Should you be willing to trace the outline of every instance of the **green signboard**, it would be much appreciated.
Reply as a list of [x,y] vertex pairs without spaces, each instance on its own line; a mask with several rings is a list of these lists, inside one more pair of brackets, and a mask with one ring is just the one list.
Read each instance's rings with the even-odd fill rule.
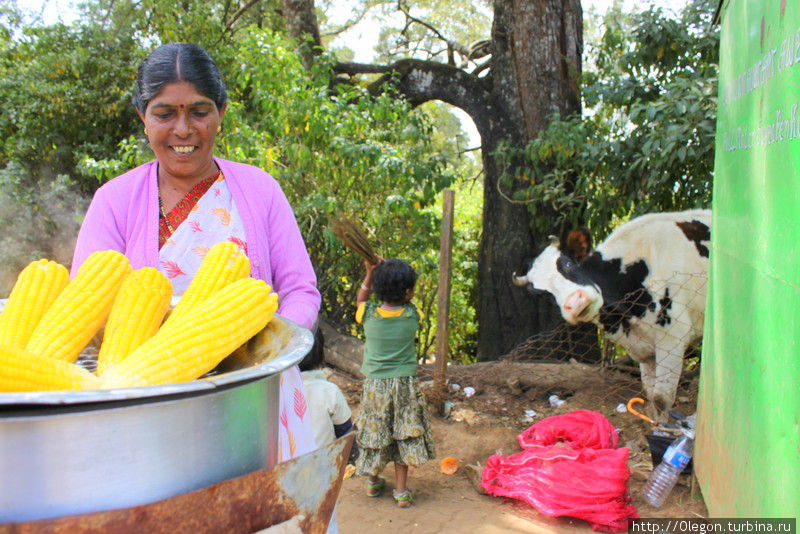
[[722,4],[719,96],[714,186],[711,270],[701,375],[696,452],[697,474],[711,517],[797,517],[800,513],[800,241],[800,2],[783,0],[728,0]]

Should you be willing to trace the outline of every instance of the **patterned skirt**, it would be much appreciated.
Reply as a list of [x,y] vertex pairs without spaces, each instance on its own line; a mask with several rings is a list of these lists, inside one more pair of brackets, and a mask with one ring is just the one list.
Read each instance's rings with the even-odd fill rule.
[[360,452],[356,462],[357,474],[375,476],[381,473],[386,465],[390,462],[411,466],[417,466],[435,458],[435,450],[425,400],[419,389],[416,377],[408,376],[388,379],[364,379],[360,412],[356,419],[357,432],[356,439]]

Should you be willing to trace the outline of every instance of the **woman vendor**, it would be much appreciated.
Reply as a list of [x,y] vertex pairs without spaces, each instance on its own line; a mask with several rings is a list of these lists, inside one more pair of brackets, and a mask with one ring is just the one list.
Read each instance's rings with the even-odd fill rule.
[[[93,251],[112,249],[124,253],[135,269],[147,266],[156,267],[171,280],[175,296],[183,293],[200,265],[203,251],[221,241],[232,241],[240,245],[250,260],[253,277],[267,281],[279,295],[279,314],[307,328],[312,328],[317,318],[320,302],[314,271],[291,208],[279,185],[269,174],[255,167],[214,157],[213,148],[226,108],[227,93],[216,65],[209,55],[197,45],[171,42],[156,49],[139,66],[133,101],[156,159],[113,179],[98,189],[88,209],[79,234],[72,265],[72,274]],[[282,461],[315,449],[311,425],[304,411],[303,390],[300,372],[296,366],[281,374],[279,456]]]

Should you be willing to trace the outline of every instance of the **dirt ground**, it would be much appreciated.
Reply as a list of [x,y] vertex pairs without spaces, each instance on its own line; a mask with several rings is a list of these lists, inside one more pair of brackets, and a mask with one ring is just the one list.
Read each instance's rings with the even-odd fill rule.
[[[448,391],[447,399],[454,404],[448,417],[432,413],[433,431],[437,449],[437,460],[410,472],[409,483],[418,496],[410,509],[398,509],[391,497],[394,475],[391,465],[384,471],[388,489],[380,499],[365,496],[363,477],[345,479],[336,514],[342,534],[374,533],[382,530],[420,533],[499,534],[553,532],[592,532],[587,522],[577,519],[544,517],[524,502],[479,494],[475,484],[486,458],[495,453],[510,454],[519,452],[516,436],[533,423],[549,416],[579,409],[591,409],[603,413],[620,431],[620,443],[630,447],[629,467],[632,473],[629,485],[633,499],[641,517],[707,517],[707,511],[699,491],[691,492],[691,477],[684,474],[663,508],[655,509],[642,502],[640,491],[653,467],[644,435],[650,431],[648,424],[630,414],[617,412],[618,405],[635,396],[642,396],[639,379],[628,374],[579,363],[535,363],[493,362],[449,367],[447,380],[460,388]],[[341,387],[356,414],[361,381],[335,371],[330,379]],[[681,383],[676,408],[687,414],[695,412],[697,388],[696,381]],[[439,460],[447,456],[458,458],[461,467],[455,475],[440,474]],[[429,371],[423,368],[420,379],[424,389],[431,386]],[[553,408],[547,399],[554,393],[566,402]],[[468,399],[462,390],[469,385],[477,392]]]

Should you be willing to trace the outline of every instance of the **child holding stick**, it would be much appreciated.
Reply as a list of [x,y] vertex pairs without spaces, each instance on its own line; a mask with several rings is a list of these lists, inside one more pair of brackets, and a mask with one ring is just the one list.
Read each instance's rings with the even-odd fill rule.
[[[406,508],[413,503],[413,494],[407,484],[409,466],[417,466],[434,458],[435,452],[425,401],[419,389],[416,377],[417,365],[415,339],[420,319],[420,313],[411,301],[417,276],[412,267],[403,260],[379,260],[378,266],[365,260],[366,276],[357,296],[356,321],[363,324],[365,336],[364,357],[361,371],[365,374],[360,413],[356,421],[357,430],[356,441],[361,451],[356,464],[357,474],[368,476],[367,495],[375,498],[382,493],[386,482],[379,475],[389,462],[394,462],[396,479],[394,497],[399,507]],[[380,304],[368,300],[373,289]]]

